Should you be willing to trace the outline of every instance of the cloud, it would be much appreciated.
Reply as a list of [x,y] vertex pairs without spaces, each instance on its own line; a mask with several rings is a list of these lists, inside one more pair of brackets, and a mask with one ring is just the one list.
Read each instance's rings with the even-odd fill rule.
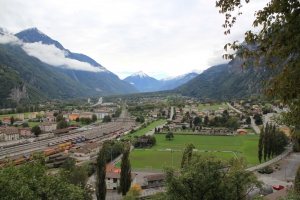
[[0,42],[1,44],[14,43],[20,43],[19,39],[12,34],[7,31],[6,29],[2,29],[0,26]]
[[93,66],[88,63],[84,62],[82,62],[72,59],[66,58],[67,52],[59,49],[57,48],[53,45],[47,45],[40,43],[42,42],[37,42],[35,43],[23,43],[22,48],[26,51],[28,55],[33,56],[46,63],[50,65],[58,67],[62,67],[70,69],[86,71],[99,72],[105,70]]

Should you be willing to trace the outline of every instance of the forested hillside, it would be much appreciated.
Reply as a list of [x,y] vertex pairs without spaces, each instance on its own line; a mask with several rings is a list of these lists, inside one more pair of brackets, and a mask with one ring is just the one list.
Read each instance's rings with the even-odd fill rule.
[[[97,94],[96,90],[93,90],[71,79],[67,76],[54,70],[47,66],[37,59],[33,57],[27,55],[22,48],[18,45],[0,44],[0,61],[2,73],[1,78],[3,84],[0,84],[1,98],[3,103],[0,107],[3,107],[4,102],[8,103],[7,96],[8,98],[10,93],[9,91],[15,87],[19,87],[20,85],[25,84],[29,98],[21,99],[21,102],[24,101],[36,102],[45,101],[48,99],[58,98],[63,99],[63,98],[80,97],[92,95],[96,95]],[[9,105],[7,103],[6,107]]]

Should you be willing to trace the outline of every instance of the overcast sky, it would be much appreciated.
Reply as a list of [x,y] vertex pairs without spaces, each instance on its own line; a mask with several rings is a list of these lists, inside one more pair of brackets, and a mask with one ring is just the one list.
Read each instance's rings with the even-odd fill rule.
[[224,36],[222,25],[224,21],[224,16],[220,14],[215,6],[215,1],[211,0],[108,0],[32,0],[28,1],[20,0],[0,0],[0,26],[5,28],[14,33],[30,28],[35,27],[53,39],[58,41],[67,49],[76,53],[82,53],[92,58],[122,79],[135,72],[142,71],[149,75],[158,79],[180,75],[195,70],[204,70],[213,65],[229,62],[222,60],[223,48],[226,43],[235,40],[242,41],[245,31],[251,29],[254,18],[254,11],[262,8],[268,2],[264,0],[253,0],[242,8],[243,15],[239,16],[230,36]]

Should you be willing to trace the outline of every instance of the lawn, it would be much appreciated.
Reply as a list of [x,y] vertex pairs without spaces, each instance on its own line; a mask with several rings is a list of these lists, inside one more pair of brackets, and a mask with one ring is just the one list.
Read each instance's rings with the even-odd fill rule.
[[[4,117],[11,117],[12,116],[16,119],[17,118],[17,114],[3,114],[5,115],[0,115],[0,120],[3,120]],[[28,119],[28,115],[31,114],[35,113],[33,112],[28,112],[26,113],[21,113],[19,114],[24,114],[24,118],[27,119]]]
[[217,110],[222,107],[224,108],[228,108],[229,106],[226,104],[222,105],[221,103],[220,105],[208,106],[200,106],[196,107],[199,109],[197,110],[203,111],[201,110],[208,109]]
[[155,121],[153,122],[145,128],[142,129],[135,132],[131,134],[127,134],[127,135],[120,137],[123,139],[131,139],[128,137],[129,135],[132,136],[132,138],[135,136],[140,136],[145,134],[151,130],[152,130],[156,129],[154,128],[160,125],[161,124],[167,123],[166,122],[166,120],[157,120],[159,121]]
[[29,126],[32,127],[33,127],[41,123],[42,122],[28,122]]
[[[145,169],[145,166],[152,166],[152,169],[160,169],[165,163],[171,166],[173,161],[173,167],[179,167],[181,159],[182,151],[186,143],[193,142],[197,150],[203,154],[207,154],[211,153],[215,154],[222,159],[228,159],[235,156],[233,152],[221,152],[224,151],[237,151],[236,155],[245,157],[249,168],[250,167],[259,164],[257,156],[258,148],[258,143],[259,135],[237,135],[236,137],[230,136],[214,136],[192,135],[175,135],[172,140],[167,140],[163,134],[161,135],[155,134],[157,144],[150,149],[144,150],[136,150],[132,151],[130,155],[131,165],[133,169]],[[175,150],[175,152],[171,153],[170,149]],[[118,163],[117,167],[120,167],[120,163]]]

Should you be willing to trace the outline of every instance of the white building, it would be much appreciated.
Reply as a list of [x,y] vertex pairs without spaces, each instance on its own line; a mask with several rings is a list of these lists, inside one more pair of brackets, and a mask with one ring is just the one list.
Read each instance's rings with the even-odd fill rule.
[[[120,172],[106,172],[106,177],[105,182],[106,180],[106,185],[107,189],[113,190],[117,190],[117,189],[120,185]],[[134,184],[136,184],[136,175],[138,174],[132,173],[131,174],[131,187]]]

